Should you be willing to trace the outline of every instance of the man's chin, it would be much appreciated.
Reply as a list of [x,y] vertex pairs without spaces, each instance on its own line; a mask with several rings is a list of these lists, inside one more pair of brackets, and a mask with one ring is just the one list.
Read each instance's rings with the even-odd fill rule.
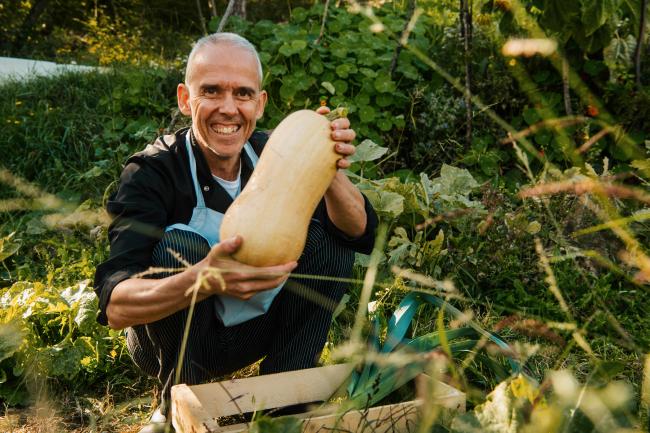
[[227,159],[231,158],[240,154],[245,143],[245,142],[240,140],[229,143],[225,143],[222,141],[216,143],[213,141],[208,143],[208,147],[211,152],[221,158]]

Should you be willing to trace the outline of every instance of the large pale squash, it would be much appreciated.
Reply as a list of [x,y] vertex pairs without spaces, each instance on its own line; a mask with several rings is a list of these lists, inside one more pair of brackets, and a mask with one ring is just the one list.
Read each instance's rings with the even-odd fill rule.
[[308,110],[301,110],[291,114],[282,121],[272,133],[246,186],[226,212],[220,230],[221,240],[240,234],[243,239],[243,244],[233,257],[239,262],[255,266],[271,266],[297,260],[303,251],[312,214],[336,174],[336,161],[342,157],[334,151],[335,142],[331,138],[330,120],[324,116]]

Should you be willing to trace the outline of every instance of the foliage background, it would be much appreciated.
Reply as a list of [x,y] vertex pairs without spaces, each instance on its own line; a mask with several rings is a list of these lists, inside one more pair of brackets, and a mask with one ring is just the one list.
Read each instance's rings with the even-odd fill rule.
[[[438,280],[451,280],[457,292],[453,302],[486,328],[502,332],[528,360],[528,374],[548,388],[555,370],[568,369],[589,390],[602,393],[612,383],[629,383],[622,406],[607,401],[618,427],[643,428],[647,419],[647,393],[642,386],[644,360],[650,343],[647,308],[647,185],[650,145],[647,48],[643,50],[641,83],[637,84],[632,62],[642,2],[605,0],[574,2],[497,0],[474,2],[472,52],[464,56],[457,1],[418,2],[419,14],[404,49],[398,50],[398,39],[409,20],[409,2],[376,3],[370,9],[342,3],[329,4],[324,34],[319,38],[325,2],[248,2],[249,20],[231,17],[226,30],[242,33],[260,49],[270,101],[260,128],[271,128],[290,111],[326,104],[348,106],[360,144],[350,176],[374,203],[388,232],[372,299],[383,324],[416,281],[395,274],[395,266]],[[164,131],[183,124],[175,110],[175,91],[190,44],[202,31],[195,2],[70,2],[11,2],[0,5],[0,37],[2,54],[112,66],[108,71],[3,82],[0,193],[0,400],[8,407],[48,408],[55,429],[121,432],[140,421],[156,398],[153,383],[143,378],[128,359],[122,334],[96,325],[96,301],[89,286],[96,265],[107,257],[106,218],[102,209],[127,156]],[[465,363],[454,379],[479,411],[489,409],[489,391],[510,392],[501,367]],[[362,286],[354,284],[332,327],[322,362],[330,362],[333,349],[350,338]],[[544,35],[555,37],[560,47],[555,56],[505,57],[500,49],[509,37]],[[556,431],[591,431],[597,424],[586,409],[576,419],[563,417],[576,406],[557,392],[547,397],[561,422]],[[556,187],[560,194],[519,194],[534,185],[584,185],[588,181],[619,188],[610,193]],[[436,310],[426,306],[418,310],[409,334],[416,337],[439,327]],[[465,141],[467,102],[460,88],[467,65],[471,68],[473,131],[471,142]],[[574,124],[555,126],[554,121],[567,116],[560,56],[564,56],[571,70],[569,106],[576,119]],[[531,424],[546,406],[534,399],[519,408]],[[507,142],[505,126],[529,134],[515,146]],[[361,281],[369,260],[359,256],[356,272]],[[617,129],[577,152],[606,127]],[[204,17],[210,17],[208,4],[201,4]],[[219,16],[205,24],[215,30]]]

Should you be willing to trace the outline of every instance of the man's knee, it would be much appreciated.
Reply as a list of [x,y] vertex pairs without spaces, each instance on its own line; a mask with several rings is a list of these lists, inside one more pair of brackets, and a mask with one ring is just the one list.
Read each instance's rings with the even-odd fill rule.
[[302,255],[299,260],[299,272],[307,274],[322,275],[326,275],[331,277],[348,278],[352,275],[352,270],[354,262],[354,252],[340,244],[333,236],[328,233],[320,222],[316,221],[312,221],[309,227],[308,235],[305,248]]

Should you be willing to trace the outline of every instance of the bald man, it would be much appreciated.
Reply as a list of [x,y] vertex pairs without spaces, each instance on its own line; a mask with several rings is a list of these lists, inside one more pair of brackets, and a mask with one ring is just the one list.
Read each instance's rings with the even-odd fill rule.
[[[312,279],[292,279],[290,273],[351,278],[355,252],[370,253],[378,218],[367,200],[341,171],[337,173],[311,219],[305,248],[298,261],[265,268],[253,268],[234,261],[230,256],[247,240],[239,238],[219,239],[220,219],[248,181],[269,135],[254,129],[263,114],[268,95],[262,88],[262,69],[257,50],[245,39],[233,33],[217,33],[198,40],[189,56],[184,83],[177,85],[178,110],[191,118],[191,126],[159,139],[128,159],[118,187],[106,206],[113,219],[109,230],[110,258],[96,268],[95,285],[100,307],[99,322],[115,329],[126,329],[128,349],[135,363],[146,373],[159,379],[162,386],[160,411],[164,416],[169,408],[169,395],[180,359],[180,348],[191,298],[186,293],[204,269],[219,267],[226,286],[211,278],[199,290],[180,373],[180,383],[194,384],[227,374],[262,359],[260,374],[314,367],[325,342],[334,309],[346,288],[345,283]],[[336,163],[341,170],[350,166],[346,158],[354,153],[355,134],[346,118],[331,122],[331,135],[341,159]],[[183,268],[179,272],[146,273],[149,268]],[[183,267],[179,256],[192,266]]]

